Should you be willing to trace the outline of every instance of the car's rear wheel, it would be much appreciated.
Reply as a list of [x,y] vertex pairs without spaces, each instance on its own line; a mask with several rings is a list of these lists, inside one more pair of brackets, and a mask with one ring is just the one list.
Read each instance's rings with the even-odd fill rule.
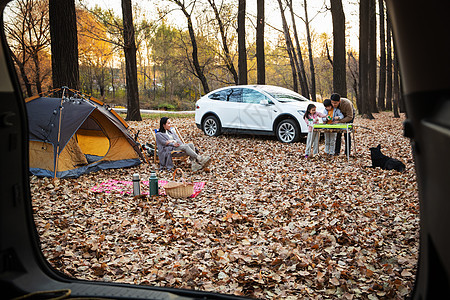
[[219,120],[214,116],[209,116],[204,119],[202,126],[204,133],[209,136],[216,136],[220,135],[221,131],[221,126]]
[[276,129],[276,135],[279,141],[286,143],[289,143],[298,141],[300,136],[300,131],[299,127],[296,122],[290,119],[286,119],[281,121],[278,125]]

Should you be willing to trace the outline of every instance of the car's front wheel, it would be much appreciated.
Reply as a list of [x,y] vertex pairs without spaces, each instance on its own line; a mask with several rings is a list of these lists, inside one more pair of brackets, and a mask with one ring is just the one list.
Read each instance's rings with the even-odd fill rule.
[[219,120],[214,116],[208,116],[208,117],[204,119],[202,126],[204,133],[209,136],[216,136],[220,135],[221,131],[221,126]]
[[276,129],[276,135],[279,141],[286,143],[289,143],[298,141],[300,136],[300,131],[299,127],[296,122],[290,119],[286,119],[281,121],[278,125]]

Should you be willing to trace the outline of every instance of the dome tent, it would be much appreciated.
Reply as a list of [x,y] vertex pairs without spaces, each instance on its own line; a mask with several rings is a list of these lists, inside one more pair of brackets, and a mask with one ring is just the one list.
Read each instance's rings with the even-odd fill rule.
[[76,178],[83,174],[104,169],[129,167],[139,165],[143,157],[138,145],[127,130],[128,125],[115,111],[95,98],[81,94],[80,92],[65,87],[53,91],[46,97],[37,96],[26,99],[26,106],[29,124],[29,143],[30,173],[39,176],[65,178]]

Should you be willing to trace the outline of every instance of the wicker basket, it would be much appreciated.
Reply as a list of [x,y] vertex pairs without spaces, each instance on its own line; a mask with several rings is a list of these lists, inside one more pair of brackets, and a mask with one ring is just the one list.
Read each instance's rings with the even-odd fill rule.
[[178,182],[172,181],[167,183],[164,187],[166,194],[171,197],[176,198],[183,198],[191,196],[194,192],[194,184],[185,181],[183,172],[180,168],[176,168],[173,174],[173,180],[175,180],[175,176],[178,171],[181,172],[181,176],[182,182]]

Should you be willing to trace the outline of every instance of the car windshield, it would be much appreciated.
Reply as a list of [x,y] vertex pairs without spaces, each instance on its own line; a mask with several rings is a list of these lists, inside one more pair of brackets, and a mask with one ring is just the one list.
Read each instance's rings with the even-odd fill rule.
[[272,86],[259,86],[260,89],[263,90],[279,101],[282,102],[287,102],[304,101],[308,101],[308,99],[301,95],[288,89]]

